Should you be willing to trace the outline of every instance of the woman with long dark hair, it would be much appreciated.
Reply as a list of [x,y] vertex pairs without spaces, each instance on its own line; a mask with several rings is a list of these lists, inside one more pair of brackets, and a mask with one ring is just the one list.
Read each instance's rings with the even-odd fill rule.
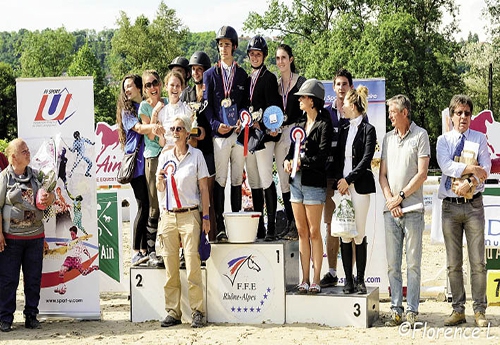
[[286,44],[280,44],[277,49],[276,54],[276,64],[280,73],[280,77],[278,80],[278,91],[282,99],[282,104],[285,116],[283,124],[281,128],[282,135],[275,145],[274,151],[284,207],[287,219],[287,225],[284,231],[278,234],[278,238],[282,238],[290,240],[298,240],[297,228],[295,224],[293,210],[290,201],[290,190],[289,177],[283,168],[283,162],[289,150],[291,144],[290,133],[292,127],[302,115],[302,111],[300,108],[298,98],[295,94],[306,80],[306,78],[299,75],[296,69],[294,56],[291,47]]
[[139,106],[142,100],[142,79],[139,75],[133,74],[129,74],[124,77],[121,84],[120,94],[117,101],[116,121],[118,128],[120,144],[125,154],[134,152],[139,145],[139,150],[133,179],[130,183],[134,192],[138,208],[133,225],[133,249],[135,253],[132,259],[132,264],[136,264],[147,255],[147,224],[149,212],[149,200],[145,175],[144,149],[145,145],[143,135],[151,133],[154,125],[141,123],[138,116],[138,112]]

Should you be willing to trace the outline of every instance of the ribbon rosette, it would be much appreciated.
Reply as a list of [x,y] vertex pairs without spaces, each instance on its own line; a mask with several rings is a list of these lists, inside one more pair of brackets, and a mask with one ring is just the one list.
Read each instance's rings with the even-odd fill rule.
[[298,168],[298,163],[300,151],[301,144],[305,141],[306,134],[303,128],[299,126],[295,126],[290,132],[291,140],[294,144],[294,149],[293,162],[291,176],[292,180],[295,176]]
[[240,112],[240,117],[241,125],[244,129],[244,157],[247,157],[248,153],[248,149],[249,131],[250,126],[253,124],[252,117],[248,111],[244,109]]
[[177,168],[176,164],[172,159],[164,164],[163,169],[165,172],[165,177],[167,182],[166,191],[166,209],[171,210],[169,199],[170,199],[169,194],[169,189],[171,189],[174,198],[176,203],[176,208],[181,208],[181,204],[174,176]]

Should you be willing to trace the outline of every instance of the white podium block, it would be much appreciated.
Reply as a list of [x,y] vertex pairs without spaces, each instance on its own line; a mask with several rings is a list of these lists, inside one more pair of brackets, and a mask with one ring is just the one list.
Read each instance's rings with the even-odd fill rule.
[[327,325],[333,327],[337,327],[352,326],[362,328],[367,328],[372,326],[379,316],[379,289],[376,287],[367,287],[368,293],[365,295],[351,294],[345,295],[342,291],[342,286],[322,289],[322,292],[316,295],[302,295],[295,292],[286,294],[286,323],[314,323]]
[[[166,277],[165,269],[161,269],[152,267],[130,267],[130,290],[131,322],[141,322],[153,320],[163,320],[166,316],[164,294],[164,288]],[[180,270],[181,290],[181,303],[182,321],[188,323],[192,322],[191,311],[188,298],[188,286],[186,269]],[[208,315],[207,306],[206,281],[207,277],[206,270],[202,268],[203,297],[204,299],[205,315]]]
[[209,310],[207,320],[211,322],[222,323],[233,323],[256,324],[264,323],[283,324],[285,319],[284,253],[283,243],[272,243],[228,244],[212,244],[211,256],[207,263],[207,306]]

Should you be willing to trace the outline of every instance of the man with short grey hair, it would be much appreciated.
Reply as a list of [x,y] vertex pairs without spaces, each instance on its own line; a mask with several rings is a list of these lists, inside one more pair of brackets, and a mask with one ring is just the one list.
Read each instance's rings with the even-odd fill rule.
[[411,121],[411,102],[405,95],[397,95],[386,101],[389,108],[389,118],[394,129],[386,134],[383,141],[379,180],[386,202],[384,210],[386,250],[391,297],[391,319],[384,324],[388,326],[396,326],[401,324],[403,311],[402,262],[403,244],[406,237],[407,287],[407,300],[406,321],[413,327],[417,319],[420,294],[422,243],[422,235],[425,228],[423,202],[423,184],[427,177],[428,166],[430,158],[430,147],[428,135],[425,129],[421,128]]

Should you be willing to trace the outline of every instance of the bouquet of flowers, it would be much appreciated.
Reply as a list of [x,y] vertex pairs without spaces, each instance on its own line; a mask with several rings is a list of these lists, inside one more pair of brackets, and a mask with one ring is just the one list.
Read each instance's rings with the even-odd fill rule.
[[34,167],[39,170],[37,177],[38,182],[41,184],[36,196],[36,207],[40,210],[44,210],[44,218],[47,218],[51,216],[53,212],[51,207],[46,208],[46,205],[41,202],[42,197],[48,193],[50,193],[55,189],[56,185],[57,176],[56,172],[57,164],[56,145],[54,139],[50,139],[44,141],[35,155],[33,161]]
[[353,238],[358,235],[355,222],[355,213],[353,205],[349,195],[343,195],[340,202],[337,206],[334,212],[332,221],[331,226],[331,235],[335,237]]

